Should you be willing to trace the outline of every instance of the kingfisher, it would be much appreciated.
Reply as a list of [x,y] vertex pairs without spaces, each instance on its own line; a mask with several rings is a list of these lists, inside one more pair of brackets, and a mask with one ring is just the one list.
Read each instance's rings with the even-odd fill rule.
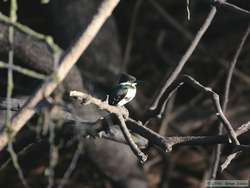
[[118,106],[122,106],[126,104],[132,100],[135,97],[136,93],[136,88],[137,84],[141,83],[141,81],[137,81],[135,77],[131,75],[124,73],[122,73],[120,77],[118,85],[114,87],[111,91],[109,95],[109,104],[112,105]]

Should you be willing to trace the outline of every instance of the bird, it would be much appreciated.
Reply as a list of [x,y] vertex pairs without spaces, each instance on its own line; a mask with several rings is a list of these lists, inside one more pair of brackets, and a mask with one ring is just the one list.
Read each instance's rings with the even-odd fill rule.
[[108,100],[110,105],[119,106],[123,106],[131,101],[135,97],[136,93],[136,87],[139,82],[140,84],[140,81],[137,81],[135,77],[131,75],[124,73],[122,73],[120,77],[119,82],[116,86],[112,88],[110,94],[109,92],[109,96]]

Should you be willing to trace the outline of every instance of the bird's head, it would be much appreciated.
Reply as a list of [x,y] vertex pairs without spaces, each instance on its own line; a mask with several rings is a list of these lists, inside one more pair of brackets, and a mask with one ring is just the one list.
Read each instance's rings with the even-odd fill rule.
[[125,85],[129,85],[133,86],[142,85],[143,83],[143,81],[137,80],[134,76],[124,73],[122,73],[119,80],[119,84]]

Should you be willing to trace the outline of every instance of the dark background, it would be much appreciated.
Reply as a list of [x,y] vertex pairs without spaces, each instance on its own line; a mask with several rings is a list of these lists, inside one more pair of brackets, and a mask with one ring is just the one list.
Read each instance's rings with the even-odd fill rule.
[[[140,119],[152,101],[152,97],[157,93],[164,80],[175,68],[197,32],[205,20],[211,7],[208,1],[191,0],[190,7],[191,19],[187,21],[186,1],[164,0],[151,1],[147,0],[138,1],[130,0],[121,0],[112,17],[104,27],[86,53],[77,65],[81,73],[85,88],[91,93],[97,92],[103,96],[116,82],[121,72],[127,72],[144,81],[144,85],[139,87],[136,98],[128,106],[131,116],[136,119]],[[113,165],[112,173],[97,162],[103,163],[114,160],[118,154],[111,150],[105,149],[112,154],[106,156],[94,151],[101,156],[97,159],[88,154],[88,148],[84,151],[69,182],[68,187],[133,187],[138,184],[125,184],[138,175],[145,184],[139,184],[138,187],[176,187],[180,186],[195,187],[201,187],[211,165],[213,146],[179,146],[170,153],[166,154],[154,148],[147,149],[145,152],[150,156],[143,168],[134,161],[133,166],[139,171],[136,175],[129,173],[120,179],[122,158]],[[223,98],[224,87],[230,61],[232,60],[249,22],[249,17],[229,10],[219,9],[215,18],[182,72],[190,75],[206,86],[211,86]],[[37,0],[30,1],[18,0],[18,22],[28,26],[34,30],[53,37],[55,42],[63,49],[67,49],[80,31],[86,27],[99,4],[100,0],[75,0],[71,2],[64,0],[54,0],[45,5]],[[160,133],[168,136],[177,135],[216,135],[218,124],[210,99],[202,95],[191,106],[190,101],[196,99],[199,94],[189,86],[184,85],[178,92],[172,102],[174,106],[163,121],[154,121],[148,126],[157,132],[168,123],[167,129]],[[250,69],[249,65],[250,53],[250,44],[248,39],[240,55],[236,69],[246,75],[246,80],[233,75],[227,115],[235,128],[249,120],[249,97]],[[46,187],[48,182],[45,172],[49,163],[49,148],[48,137],[44,137],[31,151],[27,151],[20,159],[20,164],[26,179],[32,187]],[[226,170],[218,175],[218,179],[250,179],[250,162],[246,154],[244,153],[234,160]],[[55,173],[55,185],[60,181],[71,159],[76,148],[76,143],[68,147],[63,146],[59,150],[59,157]],[[15,84],[14,97],[31,94],[40,82],[14,73]],[[22,187],[14,166],[10,163],[0,170],[0,187]],[[25,130],[19,133],[25,135],[19,139],[25,143],[15,146],[19,150],[28,143],[37,142],[34,132]],[[0,70],[0,96],[5,98],[6,80],[6,70]],[[229,2],[250,11],[250,0],[234,0]],[[9,9],[9,1],[0,0],[0,10],[3,14],[8,15]],[[181,25],[181,32],[172,24],[168,20],[163,14],[169,14],[175,23]],[[68,132],[58,130],[57,134],[58,140],[67,139]],[[127,60],[124,55],[128,45],[132,46]],[[22,59],[16,58],[14,63],[26,66]],[[0,53],[0,60],[7,61],[6,53]],[[2,156],[1,163],[7,160],[8,156],[5,152]],[[224,159],[226,152],[231,148],[224,148],[222,159]],[[245,142],[249,144],[249,139],[246,135]],[[31,127],[35,127],[36,117]],[[184,106],[185,111],[181,111]],[[124,153],[124,158],[128,157]]]

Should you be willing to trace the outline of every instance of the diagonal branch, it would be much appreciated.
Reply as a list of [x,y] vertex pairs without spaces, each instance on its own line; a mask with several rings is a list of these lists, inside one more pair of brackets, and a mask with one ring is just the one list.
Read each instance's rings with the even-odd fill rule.
[[213,0],[212,3],[212,5],[217,7],[218,8],[224,9],[227,10],[227,9],[235,12],[236,13],[247,16],[250,16],[250,11],[246,10],[235,5],[224,1],[225,0]]
[[137,156],[141,163],[143,163],[147,160],[147,156],[143,153],[135,143],[131,136],[131,135],[129,131],[124,120],[123,116],[120,114],[121,115],[117,115],[118,120],[119,118],[120,123],[120,127],[127,142],[134,154]]

